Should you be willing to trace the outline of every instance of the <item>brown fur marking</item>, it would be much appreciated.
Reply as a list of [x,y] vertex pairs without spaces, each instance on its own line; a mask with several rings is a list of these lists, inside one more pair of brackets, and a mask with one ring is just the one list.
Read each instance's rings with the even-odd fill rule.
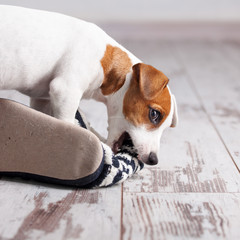
[[[167,77],[161,72],[154,68],[148,68],[146,64],[141,71],[145,71],[145,73],[139,73],[139,68],[133,68],[133,76],[131,80],[130,86],[124,97],[123,109],[123,113],[126,119],[131,122],[136,126],[142,125],[146,125],[149,130],[158,128],[165,120],[170,113],[171,105],[171,98],[170,93],[167,87],[165,87],[168,81]],[[158,125],[154,125],[149,119],[149,107],[160,111],[163,116],[163,118]],[[145,77],[145,86],[147,94],[147,99],[144,95],[143,90],[141,85],[141,81],[140,77],[141,75]],[[150,71],[152,74],[146,74],[146,71]],[[147,81],[149,82],[148,87],[151,89],[147,89]],[[150,92],[154,94],[150,98]],[[154,77],[152,76],[158,76],[158,80]],[[158,88],[158,92],[154,91]]]
[[126,52],[122,51],[120,48],[111,46],[112,45],[107,45],[105,53],[102,59],[101,60],[101,64],[103,68],[104,73],[104,77],[103,82],[100,88],[103,94],[104,95],[108,95],[113,93],[120,89],[123,85],[125,81],[126,73],[130,72],[132,64],[131,61]]

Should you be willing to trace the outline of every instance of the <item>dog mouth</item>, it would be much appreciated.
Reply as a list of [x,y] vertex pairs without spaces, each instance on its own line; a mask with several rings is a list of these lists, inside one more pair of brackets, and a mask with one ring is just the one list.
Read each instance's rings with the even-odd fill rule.
[[126,132],[126,131],[122,133],[118,140],[114,142],[112,150],[113,150],[114,154],[115,154],[121,149],[123,145],[127,145],[132,147],[134,146],[132,141],[131,137],[128,132]]

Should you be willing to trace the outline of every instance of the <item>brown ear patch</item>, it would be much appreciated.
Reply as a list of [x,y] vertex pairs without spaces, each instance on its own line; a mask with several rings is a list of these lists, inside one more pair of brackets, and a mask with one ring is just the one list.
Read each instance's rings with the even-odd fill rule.
[[168,84],[169,80],[163,73],[150,65],[145,64],[141,63],[137,63],[139,64],[134,65],[132,69],[133,69],[133,73],[135,74],[136,78],[139,83],[139,87],[141,92],[146,99],[154,99],[159,92],[161,92],[167,84]]
[[[129,88],[126,93],[124,97],[123,108],[123,113],[126,119],[132,123],[133,125],[138,126],[145,125],[148,130],[153,130],[159,127],[165,120],[169,114],[171,109],[171,96],[169,91],[167,87],[162,87],[164,88],[154,94],[154,98],[148,99],[143,96],[139,81],[139,77],[136,71],[133,71],[133,76]],[[149,107],[150,107],[160,112],[163,117],[158,125],[153,125],[149,119]]]
[[101,64],[103,68],[104,73],[104,77],[103,82],[100,88],[103,94],[104,95],[108,95],[113,93],[120,89],[123,85],[125,81],[126,75],[131,70],[132,64],[132,63],[126,52],[117,47],[114,47],[110,45],[107,45],[105,53],[102,59],[101,60]]

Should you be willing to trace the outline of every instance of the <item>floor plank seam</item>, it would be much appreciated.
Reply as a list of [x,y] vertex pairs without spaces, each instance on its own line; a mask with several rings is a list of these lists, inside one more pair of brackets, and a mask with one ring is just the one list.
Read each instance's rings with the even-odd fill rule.
[[219,131],[215,125],[211,117],[208,113],[205,107],[201,97],[198,91],[197,90],[195,85],[191,77],[188,72],[186,67],[179,53],[177,52],[179,51],[176,46],[175,44],[171,44],[174,46],[172,46],[175,50],[175,55],[176,59],[183,68],[183,71],[185,71],[186,79],[190,87],[194,93],[195,93],[198,100],[204,113],[205,113],[208,119],[218,136],[223,145],[231,159],[233,163],[237,169],[240,174],[240,170],[235,161],[234,158],[231,153],[221,135]]
[[240,170],[235,161],[233,156],[232,155],[225,142],[223,138],[218,129],[214,123],[211,117],[208,113],[206,109],[207,108],[205,108],[200,96],[197,91],[195,86],[191,79],[191,78],[188,73],[186,73],[187,77],[188,79],[189,77],[189,81],[187,78],[188,83],[190,80],[192,83],[192,87],[190,83],[190,87],[194,90],[192,91],[195,91],[197,97],[200,103],[202,108],[206,115],[208,119],[218,136],[223,145],[231,159],[233,163],[237,169],[240,174]]
[[123,226],[124,228],[123,223],[123,191],[124,193],[123,187],[123,183],[121,183],[121,206],[120,221],[120,240],[123,240],[123,235],[124,231]]

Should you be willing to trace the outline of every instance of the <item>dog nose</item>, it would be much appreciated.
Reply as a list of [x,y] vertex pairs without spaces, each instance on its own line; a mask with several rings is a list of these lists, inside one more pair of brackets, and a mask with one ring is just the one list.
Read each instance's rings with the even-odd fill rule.
[[152,152],[151,152],[149,155],[148,159],[147,164],[152,165],[156,165],[158,163],[158,159],[156,153]]

